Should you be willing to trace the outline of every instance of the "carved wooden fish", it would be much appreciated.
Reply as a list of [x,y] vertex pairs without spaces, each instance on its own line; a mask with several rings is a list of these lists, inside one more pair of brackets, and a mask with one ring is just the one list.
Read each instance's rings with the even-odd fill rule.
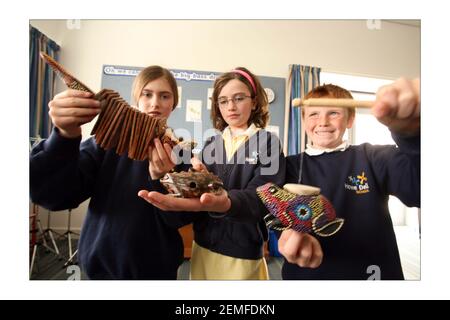
[[177,172],[167,173],[164,177],[160,179],[161,184],[163,185],[170,194],[176,197],[191,198],[198,198],[204,193],[220,194],[224,188],[223,183],[216,175],[206,171],[195,171],[191,168],[189,171],[176,173]]
[[300,185],[288,184],[281,188],[271,182],[261,186],[256,189],[258,195],[270,212],[265,218],[267,226],[276,230],[284,230],[290,228],[299,232],[314,233],[320,236],[325,237],[330,236],[338,232],[344,223],[344,219],[337,218],[335,211],[331,203],[327,198],[320,194],[320,189],[308,186]]

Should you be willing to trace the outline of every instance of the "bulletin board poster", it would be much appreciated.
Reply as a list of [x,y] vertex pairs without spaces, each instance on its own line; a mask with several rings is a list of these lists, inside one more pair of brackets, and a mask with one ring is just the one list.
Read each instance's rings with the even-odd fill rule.
[[[177,82],[179,97],[179,103],[168,119],[168,125],[174,130],[176,135],[185,139],[197,141],[198,145],[197,148],[201,149],[206,139],[218,133],[213,127],[210,115],[211,109],[211,102],[210,97],[212,96],[214,80],[222,73],[217,72],[170,69]],[[278,135],[283,146],[285,102],[285,78],[261,76],[258,76],[263,86],[268,94],[270,103],[269,106],[270,120],[266,130],[273,132]],[[114,90],[118,92],[129,104],[132,104],[131,94],[132,84],[136,76],[143,68],[139,67],[112,65],[103,65],[101,84],[102,88]]]

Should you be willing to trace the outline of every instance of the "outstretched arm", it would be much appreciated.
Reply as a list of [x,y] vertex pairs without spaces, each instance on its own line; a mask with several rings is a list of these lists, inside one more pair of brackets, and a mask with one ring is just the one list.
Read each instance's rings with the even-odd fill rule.
[[376,169],[379,185],[386,189],[387,194],[393,195],[399,198],[405,205],[409,206],[420,207],[420,102],[420,79],[411,80],[402,78],[389,85],[380,88],[377,94],[377,98],[372,109],[374,116],[382,123],[388,127],[392,134],[392,136],[398,147],[389,148],[375,146],[367,151],[372,163]]
[[92,93],[69,89],[55,96],[49,104],[49,113],[55,127],[48,139],[41,141],[30,153],[30,194],[32,201],[52,210],[58,210],[75,207],[88,198],[94,186],[98,163],[102,160],[98,158],[104,153],[97,151],[95,144],[90,139],[82,144],[80,150],[81,132],[81,125],[90,121],[100,112],[100,106],[97,100],[92,99]]
[[392,133],[407,136],[413,136],[418,134],[420,130],[420,79],[409,80],[411,79],[400,78],[390,85],[382,87],[378,90],[376,100],[372,110],[373,115],[382,123],[388,127]]

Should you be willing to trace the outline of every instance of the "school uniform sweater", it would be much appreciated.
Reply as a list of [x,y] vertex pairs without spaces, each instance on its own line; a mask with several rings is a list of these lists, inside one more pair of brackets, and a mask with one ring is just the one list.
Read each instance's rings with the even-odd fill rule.
[[283,184],[285,173],[285,159],[278,138],[265,130],[261,129],[240,146],[231,159],[227,160],[224,141],[221,135],[214,136],[206,142],[202,152],[202,159],[209,171],[214,173],[221,178],[231,200],[232,205],[229,211],[223,214],[211,213],[204,215],[194,223],[194,239],[197,244],[213,252],[228,256],[244,259],[259,259],[263,257],[263,243],[269,237],[263,218],[268,212],[256,194],[256,188],[270,181],[279,184]]
[[324,238],[318,236],[324,255],[322,264],[316,269],[303,268],[285,261],[282,271],[283,279],[368,279],[368,277],[386,279],[404,279],[395,235],[388,207],[388,198],[390,194],[397,197],[406,205],[412,207],[420,207],[420,136],[405,138],[392,134],[397,146],[385,146],[365,144],[349,147],[344,151],[339,151],[313,156],[304,154],[287,157],[287,168],[286,179],[288,183],[298,183],[301,163],[303,160],[301,183],[321,188],[321,193],[330,200],[336,211],[337,216],[346,219],[342,229],[333,236]]
[[116,154],[114,150],[105,151],[98,147],[92,137],[80,144],[80,139],[68,139],[59,135],[58,129],[54,129],[50,137],[33,148],[30,159],[30,193],[32,201],[50,210],[59,210],[75,208],[84,201],[90,198],[87,214],[84,221],[78,246],[78,260],[82,269],[90,279],[176,279],[177,270],[183,259],[183,245],[182,240],[176,228],[168,226],[174,223],[169,220],[172,216],[161,212],[137,195],[140,189],[152,189],[154,183],[149,179],[148,161],[135,161]]

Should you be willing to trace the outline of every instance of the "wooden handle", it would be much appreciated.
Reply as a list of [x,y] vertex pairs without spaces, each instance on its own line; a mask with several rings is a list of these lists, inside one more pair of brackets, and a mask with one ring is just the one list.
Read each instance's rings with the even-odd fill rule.
[[40,56],[51,68],[63,81],[66,85],[69,88],[82,91],[88,92],[93,94],[95,93],[80,81],[77,79],[66,70],[57,62],[51,57],[44,52],[40,52]]
[[366,101],[350,99],[342,99],[320,98],[312,98],[305,100],[297,98],[292,100],[292,105],[296,107],[305,106],[312,106],[333,107],[356,108],[370,108],[374,105],[374,101]]

